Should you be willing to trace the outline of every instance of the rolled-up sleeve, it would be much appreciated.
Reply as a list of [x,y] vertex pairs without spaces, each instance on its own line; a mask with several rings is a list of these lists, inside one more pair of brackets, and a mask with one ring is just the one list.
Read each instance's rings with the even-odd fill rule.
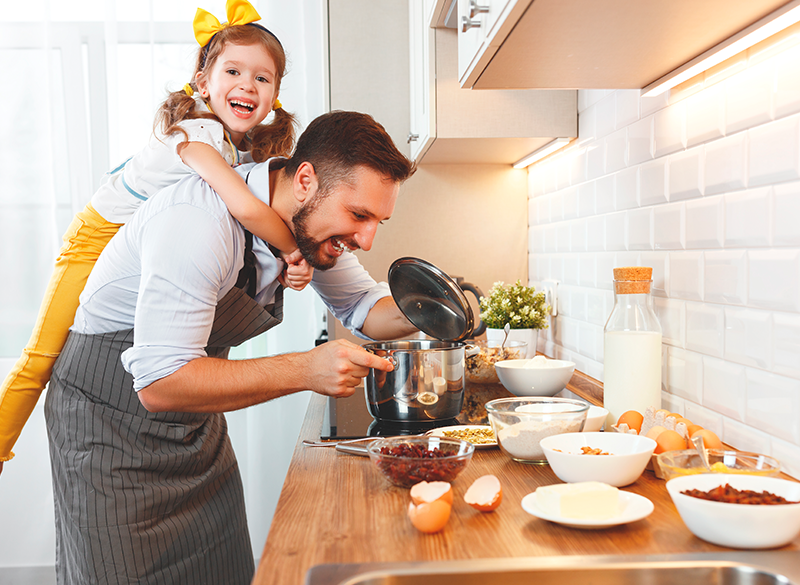
[[313,287],[327,307],[340,322],[357,337],[367,340],[372,339],[360,332],[370,311],[377,301],[392,294],[386,282],[376,282],[363,267],[353,253],[345,253],[339,258],[335,267],[325,271],[315,270],[312,282]]
[[135,316],[134,333],[134,346],[122,354],[122,365],[134,376],[134,389],[138,391],[154,382],[171,374],[193,359],[206,356],[205,348],[211,330],[220,293],[230,288],[238,245],[230,240],[231,231],[220,228],[220,218],[188,203],[171,207],[149,219],[141,232],[141,257],[142,275]]

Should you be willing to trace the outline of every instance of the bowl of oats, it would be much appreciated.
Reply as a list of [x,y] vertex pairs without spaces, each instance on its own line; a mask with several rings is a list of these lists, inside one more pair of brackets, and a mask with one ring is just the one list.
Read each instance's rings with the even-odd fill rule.
[[497,447],[497,441],[492,427],[488,425],[457,425],[453,426],[441,427],[428,432],[427,435],[462,440],[472,443],[476,449],[484,449]]
[[466,379],[470,382],[476,384],[497,384],[501,383],[495,368],[496,363],[507,360],[524,359],[527,351],[527,343],[520,341],[506,341],[504,345],[501,339],[489,341],[477,340],[469,343],[478,348],[479,352],[472,352],[466,358]]

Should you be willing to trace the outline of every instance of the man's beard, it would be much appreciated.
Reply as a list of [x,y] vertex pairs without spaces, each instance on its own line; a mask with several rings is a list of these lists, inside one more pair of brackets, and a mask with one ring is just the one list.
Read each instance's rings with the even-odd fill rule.
[[310,266],[318,270],[327,270],[334,267],[338,258],[329,256],[321,251],[322,247],[327,240],[321,242],[314,239],[308,232],[307,224],[309,219],[318,206],[322,198],[321,194],[317,193],[314,198],[301,207],[293,214],[292,221],[294,229],[294,234],[296,242],[301,253]]

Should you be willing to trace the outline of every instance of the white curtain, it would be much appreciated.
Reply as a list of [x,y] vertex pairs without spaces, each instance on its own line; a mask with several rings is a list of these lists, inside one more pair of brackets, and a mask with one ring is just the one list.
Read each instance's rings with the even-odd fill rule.
[[[127,0],[0,0],[0,73],[4,81],[0,99],[0,264],[3,280],[0,295],[0,376],[6,376],[29,337],[64,231],[72,218],[89,200],[104,173],[144,145],[153,127],[154,113],[168,90],[179,89],[190,78],[197,48],[190,25],[198,5],[225,21],[223,0],[169,0],[134,2]],[[40,574],[24,568],[53,566],[53,506],[41,399],[14,450],[18,456],[6,465],[0,481],[0,583],[42,583]],[[228,415],[231,434],[243,471],[255,556],[259,557],[308,398],[305,393]],[[327,108],[324,1],[253,0],[264,24],[280,38],[289,56],[290,70],[282,85],[281,102],[297,115],[303,127]],[[288,293],[285,323],[234,352],[238,358],[309,349],[320,328],[322,309],[313,292]]]

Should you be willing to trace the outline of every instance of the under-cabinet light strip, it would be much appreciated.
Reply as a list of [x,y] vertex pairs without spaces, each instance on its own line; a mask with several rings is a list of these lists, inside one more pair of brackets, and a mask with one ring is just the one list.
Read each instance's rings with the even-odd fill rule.
[[521,159],[512,165],[517,169],[522,169],[566,146],[573,138],[566,138],[562,137],[554,140]]
[[654,97],[705,71],[800,21],[800,0],[794,0],[767,16],[763,18],[665,76],[644,88],[642,92],[642,97]]

